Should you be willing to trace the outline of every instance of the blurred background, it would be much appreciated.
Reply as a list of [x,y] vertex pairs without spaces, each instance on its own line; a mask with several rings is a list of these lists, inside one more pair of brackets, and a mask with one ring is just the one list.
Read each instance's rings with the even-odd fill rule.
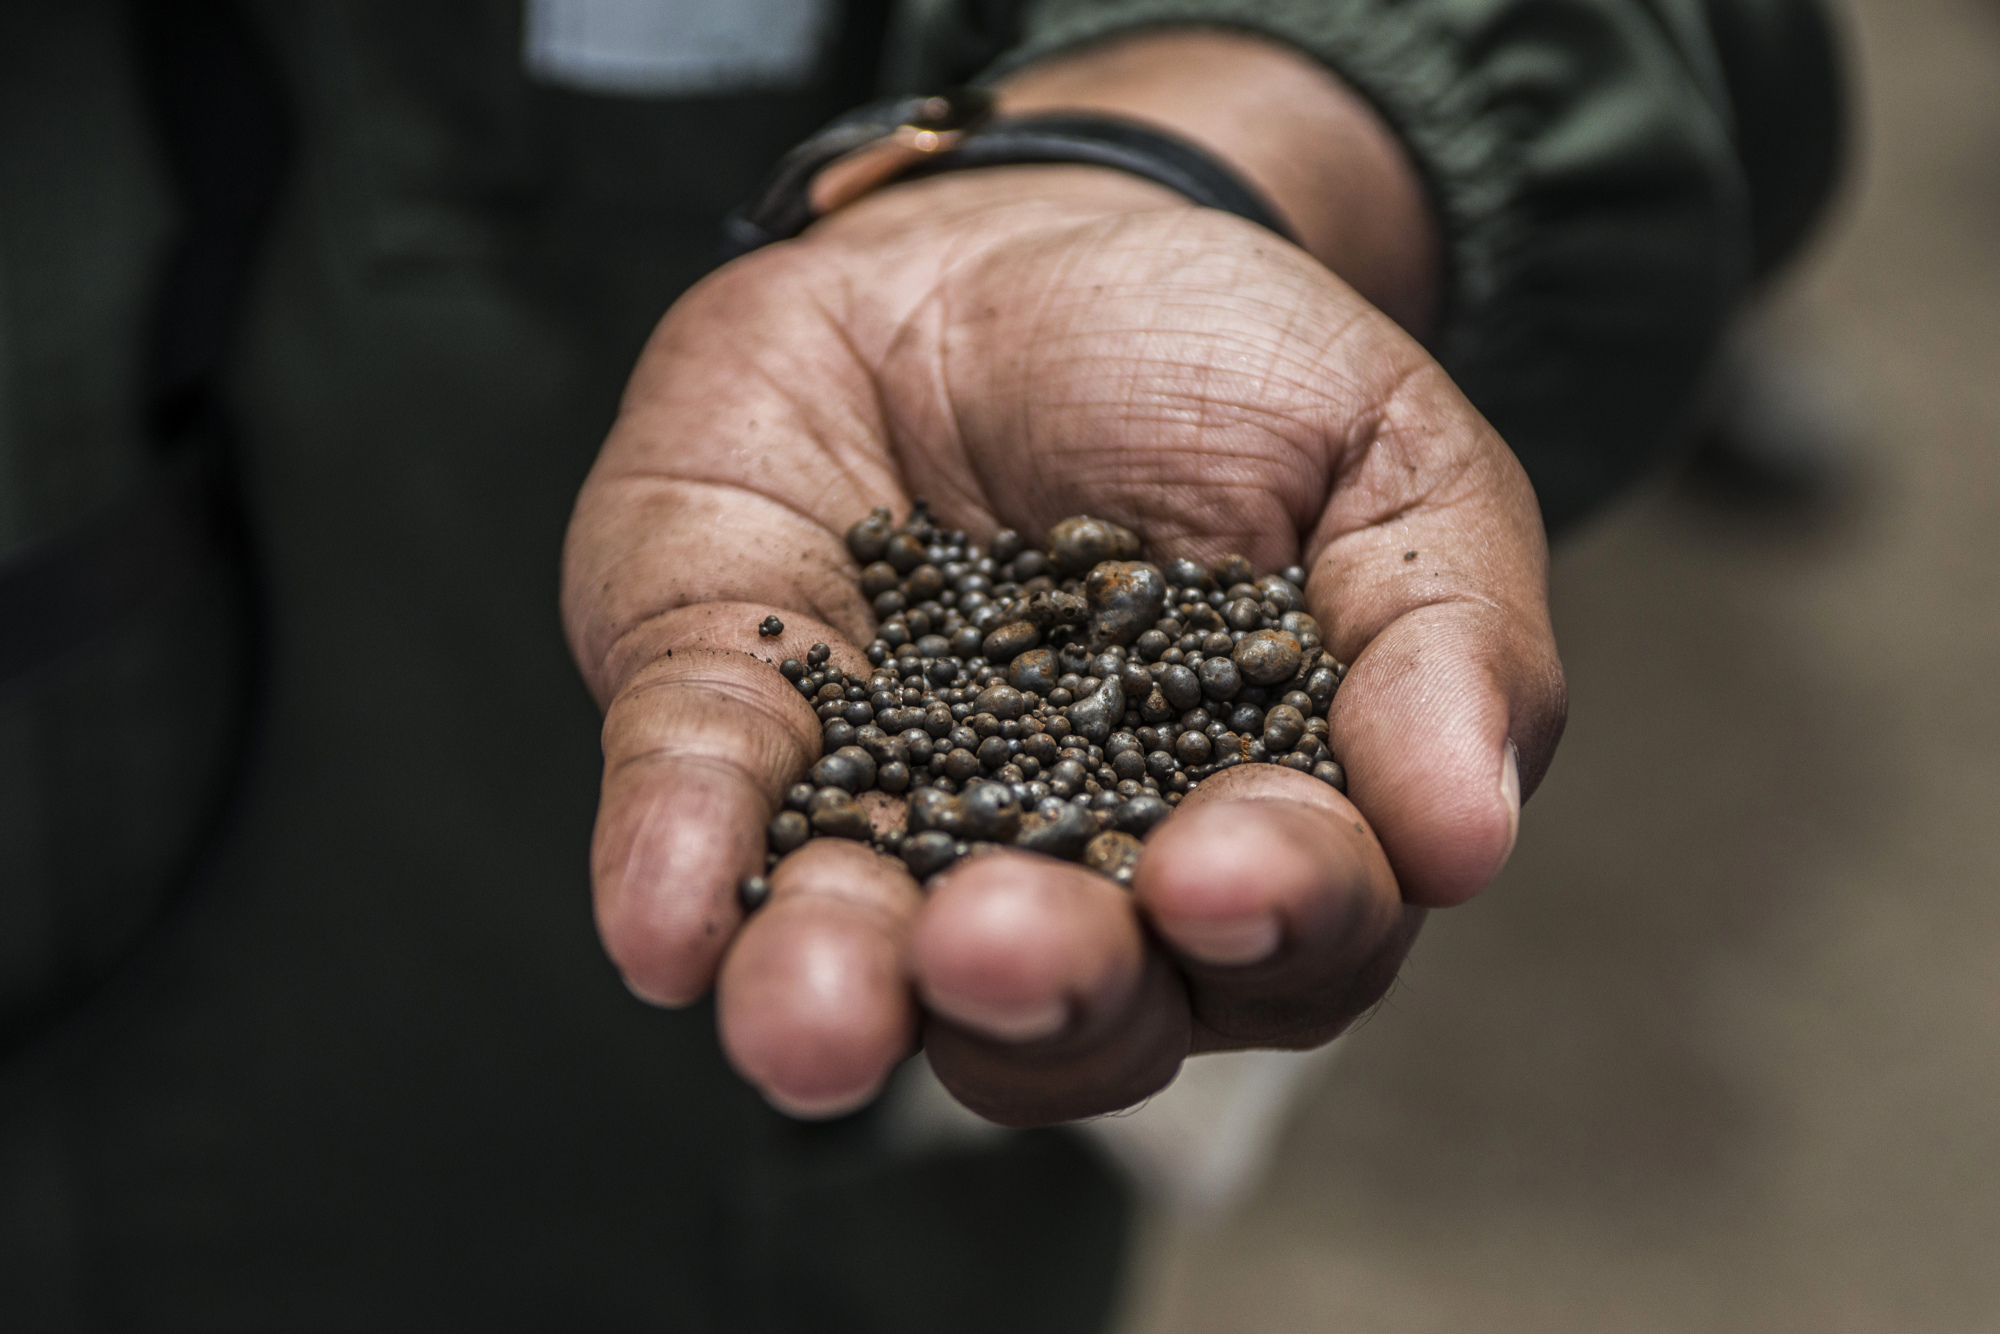
[[1158,1219],[1133,1281],[1127,1334],[1457,1331],[2000,1331],[2000,48],[2000,6],[1989,0],[1856,0],[1848,24],[1861,81],[1856,170],[1836,219],[1760,316],[1750,340],[1759,373],[1740,415],[1778,454],[1800,447],[1832,480],[1810,503],[1754,505],[1681,476],[1636,497],[1556,552],[1553,605],[1573,696],[1568,736],[1503,879],[1473,905],[1434,917],[1398,989],[1300,1103],[1263,1184],[1235,1214],[1219,1220]]

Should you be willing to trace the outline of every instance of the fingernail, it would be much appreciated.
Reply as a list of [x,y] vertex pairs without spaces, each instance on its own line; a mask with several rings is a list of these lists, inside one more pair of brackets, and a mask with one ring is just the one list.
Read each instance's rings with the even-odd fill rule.
[[767,1089],[762,1094],[770,1105],[787,1116],[801,1120],[825,1120],[855,1112],[872,1102],[879,1094],[882,1086],[877,1082],[858,1092],[814,1098],[793,1098]]
[[1156,920],[1156,926],[1181,951],[1202,962],[1219,966],[1240,966],[1263,961],[1276,953],[1281,937],[1281,926],[1276,916],[1269,913],[1246,917],[1224,918],[1165,918]]
[[621,975],[621,979],[630,993],[637,999],[648,1006],[671,1010],[685,1009],[698,998],[683,998],[659,994],[651,994],[630,978]]
[[1022,1043],[1042,1040],[1060,1033],[1068,1022],[1068,1003],[1060,997],[1020,1006],[999,1005],[988,1001],[938,997],[930,994],[926,998],[931,1009],[955,1023],[999,1040]]
[[1510,739],[1505,745],[1500,783],[1501,795],[1506,805],[1509,825],[1507,842],[1503,860],[1511,855],[1518,837],[1521,807],[1521,796],[1517,746]]

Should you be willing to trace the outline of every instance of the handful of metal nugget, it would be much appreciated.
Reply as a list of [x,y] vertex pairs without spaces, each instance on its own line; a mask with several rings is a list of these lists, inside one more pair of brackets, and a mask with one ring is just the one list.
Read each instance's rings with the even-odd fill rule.
[[[985,550],[935,523],[921,500],[901,527],[881,508],[854,525],[846,540],[881,628],[867,648],[868,675],[844,673],[823,644],[778,668],[816,710],[824,729],[824,754],[768,826],[769,865],[817,835],[865,841],[904,860],[919,881],[995,846],[1012,846],[1072,861],[1128,884],[1146,834],[1208,777],[1238,764],[1282,764],[1344,790],[1344,773],[1328,746],[1325,713],[1347,669],[1324,651],[1318,624],[1304,608],[1303,569],[1261,576],[1239,555],[1205,567],[1184,559],[1158,564],[1141,561],[1139,537],[1115,523],[1079,515],[1053,525],[1044,550],[1003,529]],[[760,876],[745,884],[746,908],[767,891]]]

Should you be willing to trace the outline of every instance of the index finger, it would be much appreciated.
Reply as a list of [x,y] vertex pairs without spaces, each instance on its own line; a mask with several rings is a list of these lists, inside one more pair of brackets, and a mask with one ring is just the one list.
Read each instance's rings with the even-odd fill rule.
[[[600,936],[629,986],[642,997],[663,1004],[690,1004],[710,989],[721,956],[741,919],[735,886],[765,868],[765,831],[782,791],[821,751],[820,724],[814,710],[764,658],[796,655],[784,647],[759,653],[748,646],[759,638],[755,628],[773,609],[759,604],[715,603],[668,612],[647,624],[650,660],[627,677],[607,710],[603,731],[605,767],[592,851],[593,898]],[[793,613],[779,644],[831,629]]]

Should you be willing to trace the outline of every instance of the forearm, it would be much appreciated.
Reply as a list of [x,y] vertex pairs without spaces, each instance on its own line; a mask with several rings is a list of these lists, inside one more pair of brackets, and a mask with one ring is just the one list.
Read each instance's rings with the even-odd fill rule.
[[1277,208],[1306,249],[1392,318],[1422,336],[1435,317],[1441,283],[1439,234],[1419,177],[1396,137],[1367,104],[1319,63],[1278,43],[1236,32],[1195,29],[1143,31],[1037,63],[999,84],[1002,109],[1011,114],[1060,110],[1091,111],[1151,124],[1197,144],[1229,164]]

